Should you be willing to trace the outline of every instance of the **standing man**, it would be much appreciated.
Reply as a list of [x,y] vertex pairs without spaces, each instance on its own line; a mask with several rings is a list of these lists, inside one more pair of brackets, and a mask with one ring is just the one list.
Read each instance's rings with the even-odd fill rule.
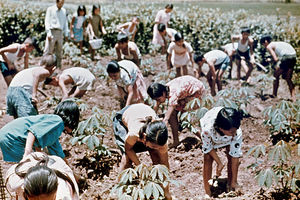
[[45,27],[47,34],[47,36],[45,44],[44,54],[53,54],[55,49],[55,53],[57,60],[57,68],[61,68],[62,53],[63,39],[63,33],[67,38],[69,32],[68,27],[68,23],[67,19],[66,10],[63,8],[64,0],[56,0],[56,5],[54,5],[48,8],[46,12],[45,21]]

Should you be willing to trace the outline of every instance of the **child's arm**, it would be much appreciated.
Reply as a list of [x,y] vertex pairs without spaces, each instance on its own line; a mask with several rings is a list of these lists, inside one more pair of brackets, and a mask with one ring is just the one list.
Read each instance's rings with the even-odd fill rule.
[[[133,147],[136,142],[134,138],[135,138],[136,136],[133,138],[129,136],[125,141],[125,152],[128,157],[136,166],[140,164],[140,162],[134,150],[133,151]],[[130,143],[129,141],[130,139]]]
[[115,46],[115,50],[117,55],[117,61],[120,61],[121,59],[121,51],[119,47],[118,42]]
[[217,170],[216,176],[220,176],[221,174],[221,172],[224,166],[219,157],[217,154],[215,149],[212,149],[208,154],[216,161],[217,165],[217,169],[216,172]]
[[122,24],[118,26],[117,25],[117,29],[118,31],[123,33],[126,34],[123,30],[127,28],[128,28],[129,24],[129,22]]
[[130,105],[133,97],[133,85],[128,85],[127,87],[128,95],[126,103],[125,107],[126,106]]
[[14,68],[14,63],[11,63],[8,59],[5,54],[5,52],[14,53],[17,51],[18,47],[17,48],[15,44],[12,44],[8,46],[0,49],[0,54],[4,60],[7,64],[9,69],[14,69],[15,67]]
[[107,34],[107,33],[103,25],[102,17],[100,21],[100,26],[101,30],[104,35]]
[[40,70],[35,70],[33,73],[33,83],[32,96],[32,100],[35,104],[36,103],[38,102],[37,97],[37,91],[39,83],[40,82],[41,82],[46,79],[45,78],[50,76],[50,72],[48,70],[44,69],[38,69]]
[[235,49],[234,46],[234,42],[240,39],[240,35],[232,35],[231,38],[232,44],[232,48]]
[[168,55],[167,62],[167,68],[170,69],[171,69],[171,59],[172,53],[171,51]]
[[276,54],[274,49],[276,48],[271,44],[273,43],[270,43],[267,47],[268,52],[270,53],[275,63],[276,62],[279,60]]
[[69,97],[68,95],[69,93],[66,86],[66,83],[68,76],[60,76],[59,79],[59,86],[61,89],[63,94],[62,95],[62,101],[68,98]]
[[130,50],[130,52],[133,56],[133,60],[135,64],[139,67],[140,67],[139,64],[139,59],[136,51],[134,50]]
[[73,27],[75,19],[74,15],[70,24],[70,38],[73,39],[74,39]]
[[175,109],[175,106],[169,106],[163,121],[167,124],[168,124],[168,122],[172,113]]
[[28,67],[29,53],[26,52],[24,59],[24,69],[27,69]]
[[28,131],[28,133],[25,146],[23,157],[23,159],[32,152],[33,145],[35,140],[35,137],[32,132]]

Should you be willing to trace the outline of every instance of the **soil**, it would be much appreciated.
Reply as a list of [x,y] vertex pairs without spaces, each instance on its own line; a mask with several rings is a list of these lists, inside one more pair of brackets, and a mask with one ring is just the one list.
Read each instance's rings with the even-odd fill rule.
[[[247,108],[251,116],[243,120],[241,127],[243,131],[244,142],[243,147],[244,156],[240,160],[239,174],[238,177],[239,191],[234,194],[223,193],[218,199],[271,199],[270,191],[265,191],[261,192],[254,178],[255,174],[248,170],[247,166],[253,162],[253,159],[246,156],[246,152],[253,146],[264,143],[271,144],[268,130],[263,124],[263,119],[262,110],[270,105],[274,105],[282,99],[288,99],[289,96],[287,84],[281,80],[278,94],[279,98],[263,100],[256,97]],[[193,134],[186,129],[181,132],[180,137],[181,144],[175,149],[169,149],[169,158],[171,178],[177,181],[179,185],[171,185],[170,189],[174,199],[187,200],[193,200],[200,199],[204,196],[203,179],[202,173],[203,169],[203,154],[201,150],[201,141]],[[76,164],[85,159],[83,163],[88,161],[86,154],[89,150],[85,144],[72,146],[69,141],[70,137],[62,135],[61,140],[62,146],[70,154],[68,160],[75,172],[87,178],[82,191],[80,199],[118,199],[110,194],[111,188],[117,183],[118,169],[119,151],[114,141],[112,129],[104,135],[104,142],[113,153],[113,161],[104,167],[107,175],[95,174],[89,169],[84,169],[83,164]],[[87,93],[82,99],[88,104],[89,108],[97,106],[105,112],[109,113],[114,110],[119,110],[120,106],[116,96],[117,92],[112,83],[98,79],[95,85],[95,90]],[[159,56],[153,57],[149,56],[145,56],[147,58],[151,58],[156,69],[156,74],[166,70],[165,56]],[[219,187],[212,190],[216,196],[225,191],[227,172],[225,167],[219,180]],[[6,85],[2,76],[0,76],[0,109],[5,111],[5,103]],[[39,94],[39,102],[38,107],[40,113],[53,113],[53,107],[48,107],[43,103],[46,99],[43,95]],[[59,89],[48,85],[43,92],[50,97],[53,96],[60,97],[61,93]],[[236,87],[240,87],[240,82],[236,80],[226,80],[225,88]],[[141,161],[149,165],[152,163],[147,152],[139,154]],[[0,118],[0,128],[13,119],[3,114]],[[100,62],[104,67],[110,61],[111,57],[101,57]],[[4,173],[11,164],[1,161],[1,165]],[[82,119],[84,119],[91,114],[91,109],[80,114]],[[226,157],[223,151],[218,152],[224,164],[227,163]],[[31,65],[37,65],[39,58],[31,58]],[[266,91],[267,95],[272,93],[272,84],[269,84]],[[64,69],[72,66],[65,60],[64,60]],[[252,77],[254,77],[263,72],[254,70]],[[151,81],[152,76],[147,76],[148,85]],[[202,76],[201,79],[207,86],[207,80]],[[168,143],[172,143],[171,135]],[[297,87],[297,95],[300,91]],[[215,171],[215,166],[214,164],[213,176]]]

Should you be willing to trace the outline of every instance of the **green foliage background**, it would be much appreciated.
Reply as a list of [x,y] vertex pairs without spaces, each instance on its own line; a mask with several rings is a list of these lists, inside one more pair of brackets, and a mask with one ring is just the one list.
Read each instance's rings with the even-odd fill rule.
[[[281,15],[285,4],[282,4],[283,8],[273,8],[273,15],[266,15],[254,13],[253,10],[237,9],[236,5],[231,11],[226,3],[227,7],[221,8],[210,8],[206,3],[193,3],[183,2],[181,3],[175,3],[170,23],[171,27],[183,33],[185,40],[191,43],[194,50],[205,52],[213,49],[217,49],[229,42],[231,34],[239,34],[241,26],[249,26],[252,31],[252,35],[254,39],[258,40],[262,34],[272,34],[275,40],[285,41],[291,44],[297,50],[297,57],[300,57],[300,31],[299,16],[292,16],[287,10],[285,15]],[[152,53],[155,48],[151,43],[152,37],[152,32],[155,16],[159,9],[163,9],[165,3],[151,3],[147,2],[143,3],[128,3],[116,2],[118,3],[103,4],[101,10],[101,15],[104,21],[104,25],[108,33],[107,35],[103,36],[104,42],[101,51],[102,54],[109,54],[116,43],[116,27],[117,25],[131,20],[132,16],[136,15],[140,17],[141,22],[139,26],[139,30],[136,37],[136,42],[143,54]],[[0,0],[1,7],[0,14],[0,47],[6,46],[14,42],[23,42],[26,37],[31,36],[36,36],[40,43],[40,48],[43,49],[46,34],[44,30],[44,21],[46,9],[49,5],[48,3],[30,5],[25,3],[6,5]],[[68,12],[70,21],[72,14],[77,10],[77,5],[65,4]],[[260,55],[262,49],[259,44],[256,50],[257,55]],[[87,6],[89,14],[91,11],[91,6]],[[297,67],[299,69],[300,62],[298,58]],[[260,5],[266,6],[258,3],[256,7]]]

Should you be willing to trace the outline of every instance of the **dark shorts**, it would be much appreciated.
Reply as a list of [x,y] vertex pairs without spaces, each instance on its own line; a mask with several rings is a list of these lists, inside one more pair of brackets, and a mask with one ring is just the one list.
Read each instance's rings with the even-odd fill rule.
[[238,50],[236,52],[236,59],[241,60],[241,57],[244,57],[246,61],[250,61],[250,52],[249,48],[246,52],[242,52]]
[[17,70],[15,69],[10,70],[8,67],[7,63],[2,61],[0,61],[0,65],[1,73],[2,73],[4,77],[11,75],[15,75],[17,72]]
[[280,69],[281,69],[285,71],[287,71],[289,69],[293,69],[296,64],[296,56],[294,55],[288,56],[290,55],[285,55],[281,58]]
[[[123,124],[122,120],[122,116],[129,106],[127,106],[122,109],[123,110],[118,111],[113,119],[113,129],[116,141],[117,146],[119,147],[123,155],[125,152],[125,141],[128,131],[127,127]],[[138,142],[134,145],[133,149],[135,153],[136,152],[137,153],[147,151],[152,149],[146,147],[143,143],[139,142]]]
[[33,115],[37,115],[38,113],[36,109],[31,102],[31,94],[21,87],[9,87],[7,91],[6,100],[7,108],[7,112],[8,114],[17,118],[18,117],[23,117]]

